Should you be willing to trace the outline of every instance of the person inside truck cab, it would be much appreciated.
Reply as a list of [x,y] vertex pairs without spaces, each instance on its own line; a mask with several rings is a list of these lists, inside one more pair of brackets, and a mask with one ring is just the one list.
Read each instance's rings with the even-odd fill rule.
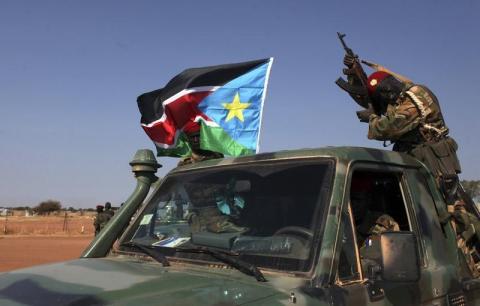
[[184,186],[194,207],[188,219],[192,232],[199,232],[206,231],[214,233],[239,232],[244,232],[246,228],[239,226],[234,223],[235,211],[233,210],[242,209],[244,204],[242,199],[231,194],[229,185],[207,183],[203,184],[200,182],[193,182]]
[[388,192],[388,184],[386,184],[384,179],[380,179],[368,173],[356,173],[352,179],[350,194],[350,199],[351,209],[355,226],[358,247],[363,273],[366,275],[370,266],[374,266],[379,264],[378,259],[379,257],[378,250],[375,246],[381,233],[392,231],[400,231],[400,224],[388,213],[395,207],[386,207],[387,202],[393,204],[394,202],[385,200]]
[[387,213],[387,208],[383,207],[383,203],[377,199],[375,199],[375,186],[376,182],[373,178],[366,176],[357,176],[353,178],[350,193],[350,198],[353,216],[356,227],[357,236],[357,240],[359,247],[364,246],[367,239],[373,235],[377,235],[387,231],[399,231],[400,227],[393,217]]
[[[348,67],[343,72],[347,75],[348,83],[355,86],[360,85],[366,90],[366,94],[359,95],[347,90],[350,95],[359,105],[368,106],[365,110],[358,111],[357,116],[360,121],[368,124],[368,138],[392,143],[394,151],[406,153],[421,161],[432,173],[447,205],[449,211],[463,212],[443,217],[443,222],[453,221],[456,228],[461,228],[462,222],[467,219],[475,228],[480,228],[480,214],[473,201],[463,189],[458,176],[461,172],[461,166],[456,153],[458,146],[455,140],[449,136],[449,130],[445,122],[438,99],[428,87],[414,83],[410,80],[379,65],[362,61],[367,65],[376,70],[363,82],[352,68],[360,62],[353,56],[347,53],[342,62]],[[470,258],[472,253],[480,254],[480,232],[473,236],[466,233],[457,233],[458,245],[469,245],[463,252],[466,258]],[[464,200],[463,209],[457,210],[459,200]],[[476,255],[474,260],[480,267],[480,255]],[[480,274],[480,269],[475,268],[471,270]],[[472,238],[465,241],[466,235]],[[471,219],[468,214],[474,215]]]

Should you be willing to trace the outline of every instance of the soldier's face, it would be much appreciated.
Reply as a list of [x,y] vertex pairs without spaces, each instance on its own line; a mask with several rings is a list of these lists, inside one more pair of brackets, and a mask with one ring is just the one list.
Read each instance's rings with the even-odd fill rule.
[[372,98],[374,109],[377,115],[380,115],[385,114],[386,111],[389,103],[385,101],[385,98],[376,96],[377,97]]
[[372,98],[375,102],[376,106],[377,113],[383,114],[386,110],[389,104],[395,104],[403,89],[404,84],[396,79],[392,76],[386,78],[378,85]]

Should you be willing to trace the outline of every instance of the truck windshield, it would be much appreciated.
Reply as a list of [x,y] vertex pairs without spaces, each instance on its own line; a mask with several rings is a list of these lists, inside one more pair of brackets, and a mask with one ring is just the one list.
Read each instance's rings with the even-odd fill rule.
[[309,271],[314,252],[320,245],[321,225],[329,197],[332,178],[333,160],[318,160],[314,161],[283,161],[255,163],[199,169],[167,176],[160,187],[138,217],[126,235],[124,241],[129,241],[146,246],[171,258],[206,261],[216,260],[204,252],[183,252],[179,249],[209,249],[223,251],[244,261],[259,267],[288,271]]

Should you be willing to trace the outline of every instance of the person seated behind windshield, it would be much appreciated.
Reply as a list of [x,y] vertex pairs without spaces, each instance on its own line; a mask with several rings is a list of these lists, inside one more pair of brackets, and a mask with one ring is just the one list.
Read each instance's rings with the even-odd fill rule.
[[188,218],[192,233],[208,231],[209,232],[217,233],[244,232],[246,228],[238,226],[233,223],[230,215],[221,212],[227,208],[224,205],[223,186],[215,185],[194,184],[196,183],[186,186],[190,199],[194,206],[193,211]]

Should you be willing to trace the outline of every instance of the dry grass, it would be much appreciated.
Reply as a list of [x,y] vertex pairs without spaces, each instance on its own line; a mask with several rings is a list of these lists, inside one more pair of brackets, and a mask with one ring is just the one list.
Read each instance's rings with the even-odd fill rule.
[[66,216],[62,215],[56,216],[33,216],[29,217],[21,216],[14,216],[2,217],[0,220],[0,236],[22,235],[23,236],[41,236],[45,235],[66,236],[75,236],[79,235],[90,236],[94,235],[93,219],[95,214],[92,214],[81,216],[77,214],[70,214]]

